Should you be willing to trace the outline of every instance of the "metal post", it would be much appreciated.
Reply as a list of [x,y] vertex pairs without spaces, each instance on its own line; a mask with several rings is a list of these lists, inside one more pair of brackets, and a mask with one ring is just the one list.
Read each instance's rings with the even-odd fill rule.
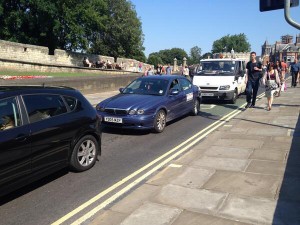
[[293,26],[298,29],[300,29],[300,24],[296,23],[295,21],[291,19],[290,14],[290,0],[285,0],[285,4],[284,11],[286,21],[292,26]]

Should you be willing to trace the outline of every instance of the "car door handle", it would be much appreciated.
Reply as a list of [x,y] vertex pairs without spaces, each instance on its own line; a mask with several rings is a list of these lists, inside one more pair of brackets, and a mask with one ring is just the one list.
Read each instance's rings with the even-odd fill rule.
[[22,134],[18,135],[15,139],[15,140],[20,141],[26,141],[28,137],[28,135]]

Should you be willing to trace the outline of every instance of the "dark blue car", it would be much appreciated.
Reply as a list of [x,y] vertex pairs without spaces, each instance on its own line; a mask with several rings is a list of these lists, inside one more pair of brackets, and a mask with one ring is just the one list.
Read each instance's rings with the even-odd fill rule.
[[120,94],[107,99],[99,103],[96,107],[97,111],[103,118],[103,124],[114,127],[138,129],[154,129],[154,131],[159,133],[163,131],[167,122],[184,115],[190,113],[193,115],[197,115],[200,109],[201,97],[201,93],[197,86],[193,85],[189,80],[182,76],[169,75],[155,76],[149,76],[138,78],[131,83],[125,88],[120,88]]

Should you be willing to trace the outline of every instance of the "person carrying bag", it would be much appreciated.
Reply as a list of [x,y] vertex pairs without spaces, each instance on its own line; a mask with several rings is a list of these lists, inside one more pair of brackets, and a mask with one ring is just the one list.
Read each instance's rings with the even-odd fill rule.
[[277,88],[281,88],[280,85],[280,81],[278,73],[278,71],[274,69],[274,64],[272,63],[270,63],[268,69],[265,73],[263,79],[263,80],[265,83],[265,94],[267,98],[267,104],[268,102],[267,110],[270,111],[272,107],[273,99],[274,94],[280,90]]

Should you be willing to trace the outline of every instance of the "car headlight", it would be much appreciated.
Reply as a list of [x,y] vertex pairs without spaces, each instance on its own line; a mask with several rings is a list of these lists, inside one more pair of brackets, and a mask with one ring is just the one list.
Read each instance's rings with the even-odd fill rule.
[[230,85],[223,85],[225,86],[220,86],[219,90],[229,90],[230,89]]
[[135,115],[136,114],[136,110],[131,110],[127,113],[130,115]]
[[141,115],[144,114],[144,110],[143,109],[139,109],[137,112],[137,114]]
[[144,114],[144,110],[142,109],[138,109],[140,110],[131,110],[127,113],[130,115],[136,115],[134,114],[140,115]]
[[96,110],[103,112],[105,111],[105,108],[99,105],[97,105],[96,108]]

